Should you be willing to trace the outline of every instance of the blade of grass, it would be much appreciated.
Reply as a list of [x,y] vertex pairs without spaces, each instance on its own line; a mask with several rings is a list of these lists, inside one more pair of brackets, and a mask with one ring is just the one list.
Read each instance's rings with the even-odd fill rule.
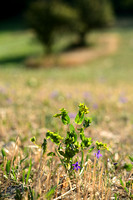
[[27,175],[26,180],[26,184],[27,184],[30,176],[32,165],[32,161],[30,159],[30,163]]

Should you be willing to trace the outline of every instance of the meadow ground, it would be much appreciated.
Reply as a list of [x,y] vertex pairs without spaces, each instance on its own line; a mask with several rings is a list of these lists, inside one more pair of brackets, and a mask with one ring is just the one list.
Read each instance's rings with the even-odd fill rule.
[[[38,69],[30,69],[25,67],[25,59],[30,56],[39,56],[43,54],[43,50],[40,44],[36,40],[32,32],[19,26],[11,29],[8,23],[8,27],[4,26],[0,34],[0,133],[0,149],[4,148],[6,152],[6,156],[0,156],[1,168],[1,177],[0,181],[1,193],[1,199],[6,199],[5,194],[17,199],[52,199],[128,199],[132,199],[133,187],[132,163],[128,156],[133,157],[133,65],[133,26],[120,26],[101,32],[93,32],[91,36],[93,42],[99,35],[110,34],[117,35],[118,41],[118,48],[113,54],[100,57],[92,61],[73,68],[59,66],[54,68]],[[84,170],[83,174],[75,173],[72,180],[62,168],[56,169],[58,162],[58,158],[50,159],[46,156],[40,158],[40,151],[30,141],[31,136],[36,136],[38,144],[42,144],[46,133],[48,129],[52,131],[59,131],[62,136],[66,130],[62,125],[58,119],[53,118],[54,114],[59,112],[59,109],[63,107],[67,109],[72,122],[74,122],[74,118],[78,110],[78,106],[80,102],[86,104],[89,108],[89,115],[93,120],[92,125],[86,130],[86,136],[92,137],[94,141],[98,140],[107,143],[110,148],[110,152],[105,152],[98,162],[94,159],[94,153],[90,154],[87,166],[88,170]],[[64,37],[55,48],[55,51],[59,51],[71,39]],[[29,164],[32,157],[32,168],[29,178],[28,176]],[[18,164],[26,155],[27,157],[22,165]],[[11,160],[11,167],[8,171],[8,160]],[[54,148],[49,145],[49,150]],[[79,162],[80,164],[81,159],[79,154]],[[14,156],[18,158],[13,161]],[[116,167],[113,163],[117,163]]]

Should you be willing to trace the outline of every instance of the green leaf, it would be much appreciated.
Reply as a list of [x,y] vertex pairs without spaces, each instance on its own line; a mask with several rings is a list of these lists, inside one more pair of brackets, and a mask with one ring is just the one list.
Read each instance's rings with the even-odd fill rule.
[[120,182],[123,187],[124,187],[124,184],[121,178],[120,177]]
[[45,197],[46,197],[47,200],[50,200],[52,197],[57,187],[57,185],[53,186],[55,187],[51,187],[51,189],[47,192]]
[[85,128],[89,127],[92,121],[92,118],[88,117],[85,117],[83,125]]
[[116,200],[118,200],[116,192],[114,195],[115,199]]
[[67,113],[66,109],[63,108],[59,110],[62,112],[58,114],[53,115],[55,116],[53,117],[60,117],[61,115],[62,122],[65,126],[66,125],[70,123],[70,117],[68,115],[68,111]]
[[84,158],[84,151],[81,151],[82,156],[81,157],[81,170],[83,168]]
[[90,154],[92,152],[95,147],[93,145],[88,151]]
[[67,114],[63,114],[65,115],[62,115],[62,121],[64,125],[66,125],[70,123],[70,118]]
[[66,168],[66,166],[64,162],[64,159],[62,159],[57,149],[55,147],[55,150],[63,166]]
[[66,146],[65,151],[65,157],[69,160],[73,158],[79,151],[79,147],[78,142],[74,142],[76,143],[71,143]]
[[132,183],[132,181],[127,181],[126,183],[126,187],[130,187],[130,186]]
[[16,159],[16,156],[14,156],[13,161],[13,166]]
[[123,182],[121,178],[120,177],[120,182],[126,192],[129,193],[128,189],[125,187]]
[[79,126],[83,121],[84,117],[84,113],[78,113],[75,118],[75,124],[76,122]]
[[3,157],[6,157],[6,153],[4,149],[2,147],[1,152]]
[[77,136],[77,132],[76,134],[75,129],[73,125],[71,123],[69,127],[70,131],[71,132],[67,132],[67,137],[70,138],[70,137],[75,139],[74,140],[73,142],[76,142],[78,137]]
[[61,154],[59,155],[65,156],[65,153],[62,151],[57,151]]
[[78,138],[77,134],[76,133],[75,131],[74,136],[74,142],[76,142]]
[[34,143],[36,142],[36,140],[35,136],[31,138],[30,137],[30,141]]
[[129,156],[129,158],[131,161],[132,163],[133,161],[133,157]]
[[46,152],[47,146],[47,141],[44,137],[44,140],[42,144],[43,154]]
[[69,127],[70,131],[71,132],[75,132],[75,129],[73,125],[71,123]]
[[27,155],[25,158],[20,160],[20,166],[28,157]]
[[9,176],[11,164],[11,160],[8,160],[6,166],[6,172]]
[[24,184],[25,180],[25,170],[23,170],[22,175],[22,181]]
[[12,167],[13,178],[16,182],[17,180],[14,168]]
[[56,117],[56,118],[61,116],[61,114],[56,114],[52,116],[55,117]]
[[[33,191],[29,185],[29,190],[28,199],[33,200],[34,200],[34,196],[35,194],[34,189]],[[37,198],[38,200],[38,197]]]
[[80,139],[83,141],[85,139],[84,130],[85,129],[82,128],[78,129],[80,132]]
[[79,124],[80,125],[83,121],[84,117],[84,113],[85,114],[89,113],[88,108],[86,105],[80,103],[79,108],[78,114],[76,115],[75,119],[75,123]]
[[124,189],[128,194],[129,192],[128,188],[124,187]]
[[85,147],[88,148],[92,143],[91,138],[89,138],[85,137],[82,141],[81,145],[84,149]]
[[46,155],[49,156],[56,156],[54,152],[50,152]]
[[125,169],[128,171],[131,171],[133,167],[133,165],[131,164],[129,164],[125,163],[123,167]]
[[30,163],[27,175],[26,180],[26,184],[28,184],[28,181],[30,176],[32,165],[32,161],[30,159]]
[[62,108],[60,110],[62,115],[62,113],[66,113],[66,109]]
[[48,131],[46,134],[46,138],[49,139],[49,137],[51,141],[58,145],[60,144],[60,142],[63,138],[57,133],[52,132]]
[[96,141],[96,145],[98,150],[101,148],[108,150],[110,149],[108,148],[106,143],[104,143]]

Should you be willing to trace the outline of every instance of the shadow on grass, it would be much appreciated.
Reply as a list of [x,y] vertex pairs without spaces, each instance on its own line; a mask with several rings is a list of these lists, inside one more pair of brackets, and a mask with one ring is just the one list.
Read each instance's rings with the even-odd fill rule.
[[[23,31],[27,30],[27,27],[23,17],[22,16],[18,16],[7,20],[0,21],[0,33],[4,34],[8,34],[10,39],[10,33],[12,32],[16,34],[18,34],[17,32]],[[30,55],[30,52],[29,54],[18,52],[20,54],[18,55],[13,54],[13,51],[12,54],[12,55],[5,54],[3,57],[0,57],[0,68],[2,68],[6,66],[6,65],[10,65],[11,67],[12,63],[14,65],[23,64],[25,61]],[[15,41],[15,37],[14,35],[14,39]],[[13,46],[12,48],[14,48]],[[33,41],[32,42],[33,44]]]
[[117,18],[115,25],[115,27],[122,29],[126,29],[127,30],[132,28],[133,26],[133,16],[131,17],[121,17]]
[[22,56],[12,57],[4,58],[0,59],[0,67],[4,67],[4,65],[9,64],[16,64],[14,65],[19,64],[23,64],[24,62],[28,57],[27,55],[20,55]]
[[62,48],[60,52],[70,52],[76,50],[78,50],[82,48],[90,48],[95,46],[95,43],[91,43],[91,41],[89,44],[85,43],[86,44],[73,43],[69,45],[63,49]]

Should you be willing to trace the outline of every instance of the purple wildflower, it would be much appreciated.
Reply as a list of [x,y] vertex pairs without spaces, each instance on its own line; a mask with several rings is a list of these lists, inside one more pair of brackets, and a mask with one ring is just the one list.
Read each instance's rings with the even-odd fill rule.
[[88,100],[90,103],[92,100],[92,96],[90,92],[84,92],[83,95],[84,99]]
[[118,163],[113,163],[115,167]]
[[128,102],[128,99],[124,96],[121,95],[119,98],[119,102],[124,104]]
[[0,94],[6,94],[6,88],[0,86]]
[[52,98],[57,98],[59,94],[60,93],[56,90],[52,91],[52,92],[50,96]]
[[69,117],[72,119],[76,117],[76,113],[69,113]]
[[78,169],[82,169],[81,168],[78,163],[77,161],[75,164],[71,164],[74,166],[73,170],[75,170],[75,168],[78,172]]
[[94,156],[95,154],[98,160],[100,156],[101,158],[102,156],[102,154],[100,154],[100,150],[99,149],[97,153],[94,153]]
[[12,103],[12,99],[8,98],[6,100],[8,104],[11,104]]
[[94,103],[93,105],[93,109],[96,109],[94,110],[98,109],[98,104]]
[[69,93],[65,96],[69,99],[72,98],[72,97],[71,93]]
[[100,83],[105,83],[106,81],[105,77],[100,77],[99,80]]

